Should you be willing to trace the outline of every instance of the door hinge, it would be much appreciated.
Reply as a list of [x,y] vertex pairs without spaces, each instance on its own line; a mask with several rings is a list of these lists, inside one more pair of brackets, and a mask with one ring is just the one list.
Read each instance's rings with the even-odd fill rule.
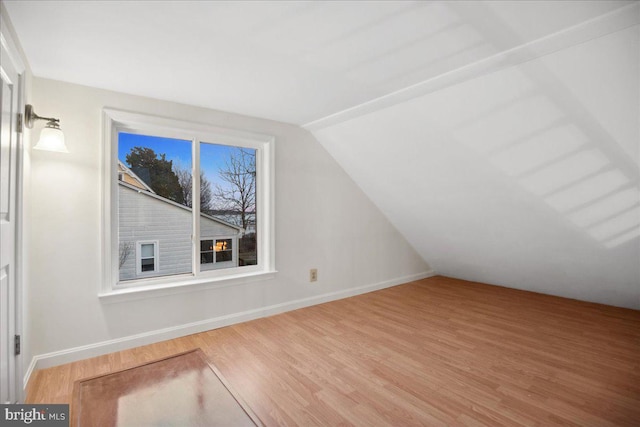
[[21,336],[19,335],[15,335],[15,356],[20,355],[21,351]]
[[23,131],[23,114],[19,113],[17,115],[16,123],[16,127],[17,133],[22,133]]

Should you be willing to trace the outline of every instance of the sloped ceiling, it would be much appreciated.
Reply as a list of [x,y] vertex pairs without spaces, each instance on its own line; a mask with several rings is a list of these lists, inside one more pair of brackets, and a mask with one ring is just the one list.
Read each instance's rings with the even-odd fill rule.
[[299,124],[310,130],[437,272],[448,275],[640,309],[640,191],[639,187],[640,101],[640,11],[638,2],[618,1],[354,2],[151,2],[50,2],[8,1],[5,5],[36,76]]
[[[640,30],[637,6],[607,23],[600,19],[512,52],[506,52],[446,76],[398,93],[309,125],[315,135],[435,270],[441,274],[591,301],[640,308],[640,198],[639,175],[640,128]],[[502,26],[505,35],[513,29]],[[501,30],[492,22],[493,32]]]

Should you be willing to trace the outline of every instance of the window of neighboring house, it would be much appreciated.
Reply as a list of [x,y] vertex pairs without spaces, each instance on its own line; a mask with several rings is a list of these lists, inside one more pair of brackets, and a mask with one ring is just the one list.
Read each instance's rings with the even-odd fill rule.
[[[112,110],[105,110],[105,166],[110,172],[105,187],[105,229],[111,231],[105,235],[105,251],[111,255],[105,262],[105,280],[102,288],[103,294],[110,294],[123,287],[142,286],[167,287],[188,284],[193,279],[200,285],[206,279],[217,282],[226,278],[274,273],[272,200],[273,194],[272,137],[264,136]],[[159,262],[159,241],[163,242],[162,263]]]
[[202,239],[200,243],[200,261],[202,269],[216,268],[220,268],[220,266],[229,266],[229,263],[235,264],[234,249],[233,238],[213,239]]
[[147,242],[136,242],[136,257],[137,275],[144,275],[156,272],[158,269],[158,241],[149,241]]

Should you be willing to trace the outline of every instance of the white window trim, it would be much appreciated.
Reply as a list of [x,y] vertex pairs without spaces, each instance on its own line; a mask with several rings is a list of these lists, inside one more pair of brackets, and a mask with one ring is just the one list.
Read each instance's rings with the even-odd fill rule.
[[[103,206],[102,231],[102,280],[97,294],[104,300],[114,301],[164,295],[273,278],[275,274],[274,168],[275,140],[273,136],[242,131],[203,124],[106,108],[103,111],[103,123],[102,200]],[[259,177],[256,182],[257,206],[258,235],[257,239],[258,265],[214,270],[200,271],[199,245],[200,237],[192,238],[193,273],[132,280],[119,284],[118,247],[118,229],[117,224],[118,202],[117,161],[117,136],[119,132],[138,133],[154,136],[192,140],[193,159],[199,159],[200,142],[219,143],[256,149],[256,168]],[[193,192],[199,191],[199,161],[193,161]],[[200,220],[193,220],[193,236],[200,236]],[[194,218],[199,209],[199,197],[193,197]]]
[[[145,240],[143,241],[136,241],[136,275],[140,277],[140,276],[144,276],[157,273],[159,272],[159,240]],[[142,245],[146,245],[148,244],[154,245],[153,246],[154,270],[146,272],[142,271],[142,267],[141,263],[142,259],[141,249]]]

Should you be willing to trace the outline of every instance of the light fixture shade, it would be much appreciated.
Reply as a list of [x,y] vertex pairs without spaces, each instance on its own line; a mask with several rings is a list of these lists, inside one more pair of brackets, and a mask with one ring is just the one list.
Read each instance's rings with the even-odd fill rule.
[[48,126],[42,129],[38,143],[34,147],[34,149],[58,152],[68,153],[65,143],[64,136],[63,132],[57,127],[50,127]]

